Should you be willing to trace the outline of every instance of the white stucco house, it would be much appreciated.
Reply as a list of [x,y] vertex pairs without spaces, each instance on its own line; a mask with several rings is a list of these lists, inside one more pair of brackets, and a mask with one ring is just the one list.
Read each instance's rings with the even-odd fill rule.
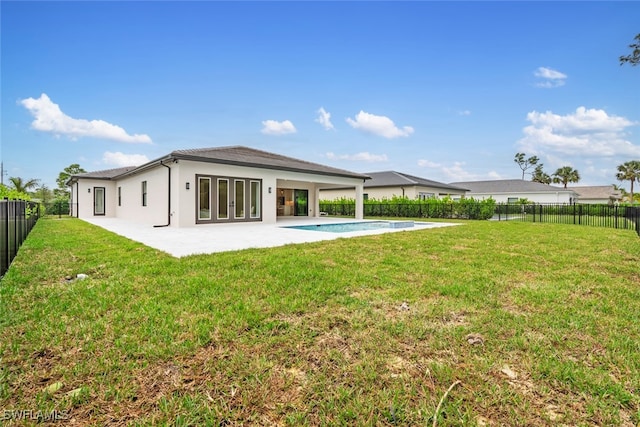
[[276,223],[278,217],[291,216],[319,216],[319,195],[321,189],[350,187],[356,196],[356,219],[363,219],[363,183],[369,176],[242,146],[227,146],[210,148],[179,150],[140,166],[104,170],[71,176],[67,183],[71,188],[71,215],[80,218],[107,217],[121,218],[155,226],[188,227],[203,224],[251,222]]
[[468,189],[466,196],[481,200],[485,199],[492,198],[498,203],[515,203],[522,199],[526,199],[531,202],[538,203],[570,204],[575,202],[578,195],[573,189],[558,187],[531,181],[527,181],[520,179],[508,179],[504,180],[473,181],[461,182],[452,182],[451,185]]
[[[383,171],[381,172],[368,172],[365,174],[372,179],[364,181],[364,198],[381,200],[396,197],[406,197],[410,199],[422,199],[450,197],[454,199],[462,198],[465,194],[467,190],[461,187],[419,177],[395,171]],[[321,189],[321,198],[324,200],[333,200],[341,198],[355,198],[355,193],[354,188],[346,188]]]

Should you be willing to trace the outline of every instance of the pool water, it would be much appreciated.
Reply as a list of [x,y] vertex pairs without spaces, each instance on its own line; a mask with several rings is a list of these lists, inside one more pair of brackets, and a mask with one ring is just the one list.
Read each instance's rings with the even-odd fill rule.
[[283,228],[289,228],[301,230],[319,231],[328,232],[339,233],[359,231],[364,231],[382,229],[414,227],[413,221],[400,221],[396,222],[382,221],[369,221],[365,222],[342,223],[332,224],[319,224],[295,226],[288,226]]

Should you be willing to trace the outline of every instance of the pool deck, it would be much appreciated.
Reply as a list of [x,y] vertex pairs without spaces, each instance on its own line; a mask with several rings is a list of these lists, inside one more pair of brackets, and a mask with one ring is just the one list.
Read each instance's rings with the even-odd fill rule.
[[279,218],[276,224],[250,223],[216,224],[207,224],[190,227],[157,227],[116,218],[93,218],[84,220],[122,236],[167,253],[175,257],[240,250],[251,248],[264,248],[295,244],[396,232],[407,232],[458,225],[453,223],[428,223],[416,222],[413,228],[388,228],[340,233],[294,229],[287,226],[357,222],[355,219],[322,217],[318,218]]

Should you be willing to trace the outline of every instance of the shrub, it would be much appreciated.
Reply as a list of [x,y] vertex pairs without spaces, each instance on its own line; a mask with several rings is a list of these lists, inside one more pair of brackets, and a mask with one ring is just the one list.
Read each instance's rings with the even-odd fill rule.
[[[394,196],[393,198],[380,200],[370,199],[364,201],[364,215],[371,217],[399,217],[422,218],[443,218],[448,219],[457,218],[486,220],[493,216],[495,209],[495,200],[491,199],[481,200],[476,200],[472,198],[463,198],[459,200],[454,200],[448,197],[441,199],[430,199],[420,200]],[[320,200],[320,210],[330,215],[351,216],[355,214],[355,199],[341,198],[332,201]]]

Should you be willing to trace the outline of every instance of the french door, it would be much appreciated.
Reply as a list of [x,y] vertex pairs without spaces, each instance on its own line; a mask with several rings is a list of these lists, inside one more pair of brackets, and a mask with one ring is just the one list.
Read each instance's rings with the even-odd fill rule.
[[196,223],[217,222],[252,221],[261,220],[261,180],[243,178],[197,175],[197,182],[198,186],[197,196]]

